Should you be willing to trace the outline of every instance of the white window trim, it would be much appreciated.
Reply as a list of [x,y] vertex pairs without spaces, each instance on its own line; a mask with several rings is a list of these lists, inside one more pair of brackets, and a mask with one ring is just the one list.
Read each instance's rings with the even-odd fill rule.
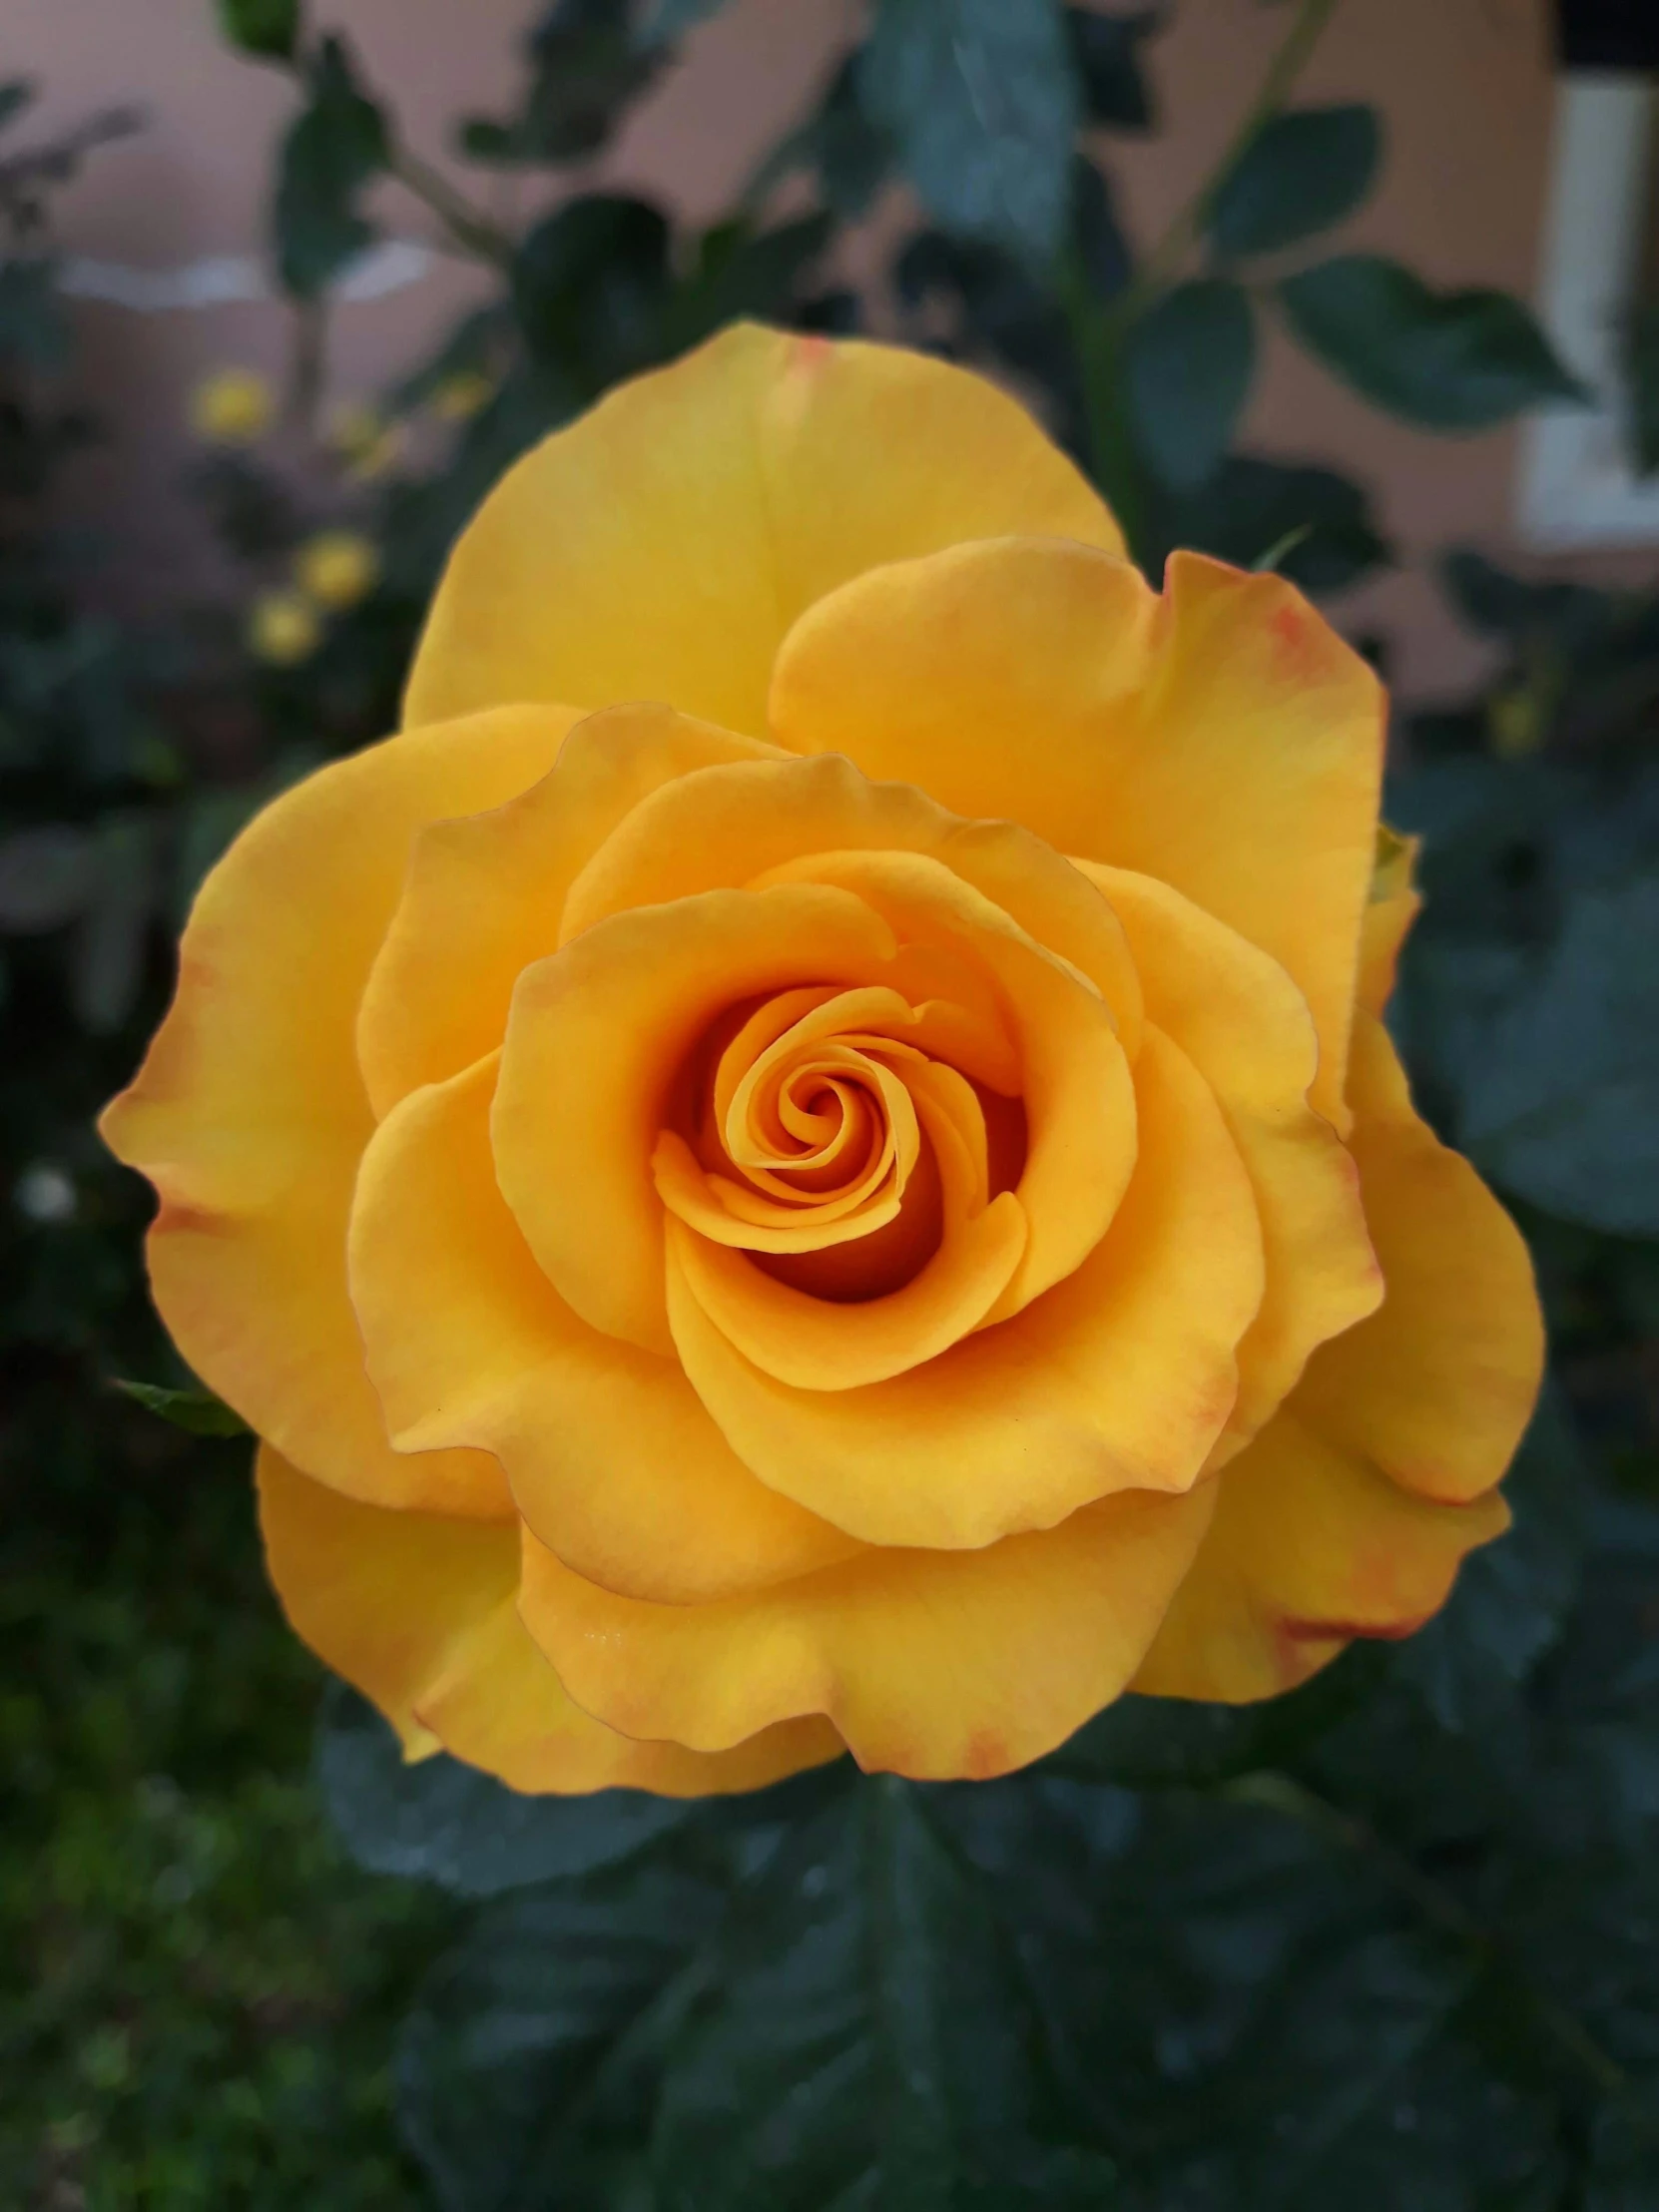
[[1585,72],[1562,77],[1557,88],[1539,302],[1540,316],[1564,361],[1599,397],[1592,407],[1549,409],[1530,420],[1523,430],[1516,517],[1524,541],[1541,550],[1659,543],[1659,477],[1640,482],[1629,468],[1625,438],[1626,403],[1618,361],[1618,329],[1632,299],[1639,267],[1647,174],[1659,121],[1659,86],[1639,75]]

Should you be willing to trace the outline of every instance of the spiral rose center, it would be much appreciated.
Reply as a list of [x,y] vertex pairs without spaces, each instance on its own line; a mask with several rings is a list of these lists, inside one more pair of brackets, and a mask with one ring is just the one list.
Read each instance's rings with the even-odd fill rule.
[[971,1079],[927,1049],[960,1014],[933,1001],[916,1005],[890,987],[809,986],[783,992],[728,1018],[695,1055],[658,1153],[659,1185],[672,1212],[719,1243],[745,1251],[767,1275],[812,1295],[841,1303],[882,1297],[909,1283],[936,1253],[951,1221],[976,1216],[1001,1187],[1015,1150],[1005,1141],[1018,1105],[1001,1100],[995,1178],[984,1099]]

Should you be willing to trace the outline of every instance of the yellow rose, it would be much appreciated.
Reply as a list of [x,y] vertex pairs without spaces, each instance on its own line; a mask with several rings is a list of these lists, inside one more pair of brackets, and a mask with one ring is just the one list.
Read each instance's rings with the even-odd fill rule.
[[380,572],[379,554],[372,542],[360,533],[342,528],[318,532],[299,547],[294,557],[294,575],[301,591],[317,604],[334,611],[347,609],[360,601],[374,587]]
[[1179,555],[1154,595],[1091,489],[1010,400],[965,371],[903,352],[741,328],[615,394],[511,470],[455,549],[412,674],[403,733],[289,791],[253,824],[204,886],[185,937],[178,1000],[105,1134],[161,1192],[151,1251],[156,1296],[186,1358],[263,1435],[259,1482],[271,1572],[297,1631],[392,1718],[412,1756],[439,1745],[527,1790],[737,1790],[839,1752],[912,1777],[993,1776],[1044,1754],[1125,1688],[1244,1701],[1299,1683],[1355,1637],[1404,1635],[1442,1603],[1462,1554],[1506,1524],[1496,1485],[1535,1396],[1541,1331],[1522,1244],[1473,1174],[1416,1117],[1379,1015],[1412,905],[1408,850],[1377,828],[1383,703],[1372,673],[1283,580]]
[[258,442],[273,427],[276,410],[276,394],[268,380],[254,371],[236,366],[214,372],[194,387],[189,404],[189,421],[196,434],[209,442],[227,445],[245,445]]
[[250,609],[247,630],[248,647],[255,657],[275,666],[295,666],[310,658],[321,644],[322,628],[316,606],[301,592],[285,588],[261,594]]

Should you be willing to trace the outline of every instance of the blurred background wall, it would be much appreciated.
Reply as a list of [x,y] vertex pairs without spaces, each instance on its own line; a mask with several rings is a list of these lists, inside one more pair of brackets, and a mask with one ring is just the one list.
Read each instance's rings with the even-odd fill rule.
[[[1555,94],[1544,0],[1347,0],[1303,82],[1302,98],[1378,102],[1390,135],[1382,189],[1344,241],[1400,255],[1431,282],[1535,289]],[[91,162],[64,202],[65,250],[96,264],[165,276],[218,257],[259,256],[268,162],[292,100],[283,76],[233,56],[217,40],[210,0],[5,0],[0,69],[37,78],[45,90],[42,126],[130,100],[146,110],[146,130]],[[1245,435],[1260,450],[1325,459],[1372,483],[1404,565],[1340,603],[1344,626],[1385,636],[1397,687],[1416,698],[1454,691],[1481,671],[1481,648],[1456,626],[1417,562],[1453,539],[1512,557],[1518,433],[1431,439],[1378,416],[1275,334]],[[273,298],[139,308],[90,298],[81,305],[93,399],[113,433],[103,454],[80,470],[81,493],[123,545],[115,589],[129,599],[200,587],[206,551],[178,486],[187,391],[207,368],[235,358],[278,370],[287,340],[287,311]],[[620,183],[661,194],[695,215],[721,209],[803,103],[859,15],[858,0],[738,0],[689,42],[686,61],[638,111],[617,146],[574,184]],[[1134,236],[1154,236],[1211,163],[1282,33],[1282,11],[1241,0],[1184,0],[1150,55],[1166,127],[1144,145],[1117,139],[1112,153]],[[499,103],[530,0],[324,0],[314,15],[348,28],[372,76],[386,87],[418,151],[444,158],[452,119]],[[338,308],[328,378],[338,395],[369,392],[400,369],[464,298],[470,276],[434,254],[397,287]],[[1640,556],[1584,553],[1569,565],[1599,581],[1643,569]],[[428,235],[421,211],[387,193],[386,222],[415,240]],[[868,275],[880,269],[880,215],[854,251]]]

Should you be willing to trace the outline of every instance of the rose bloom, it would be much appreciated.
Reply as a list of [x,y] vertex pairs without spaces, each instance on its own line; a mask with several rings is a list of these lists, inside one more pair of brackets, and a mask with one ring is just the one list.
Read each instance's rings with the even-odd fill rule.
[[157,1301],[186,1359],[255,1428],[269,1570],[296,1631],[388,1716],[412,1757],[441,1747],[527,1791],[745,1789],[848,1749],[862,1767],[933,1779],[998,1775],[1044,1754],[1124,1690],[1244,1702],[1299,1684],[1356,1638],[1405,1636],[1442,1604],[1462,1555],[1506,1526],[1496,1487],[1535,1398],[1541,1328],[1521,1240],[1472,1172],[1417,1117],[1380,1016],[1413,905],[1407,847],[1378,827],[1384,703],[1375,676],[1286,581],[1180,553],[1152,592],[1092,489],[1011,400],[968,372],[903,351],[741,327],[615,393],[511,469],[455,548],[412,671],[402,734],[315,774],[257,818],[204,884],[184,938],[177,1001],[104,1133],[161,1194],[149,1250]]

